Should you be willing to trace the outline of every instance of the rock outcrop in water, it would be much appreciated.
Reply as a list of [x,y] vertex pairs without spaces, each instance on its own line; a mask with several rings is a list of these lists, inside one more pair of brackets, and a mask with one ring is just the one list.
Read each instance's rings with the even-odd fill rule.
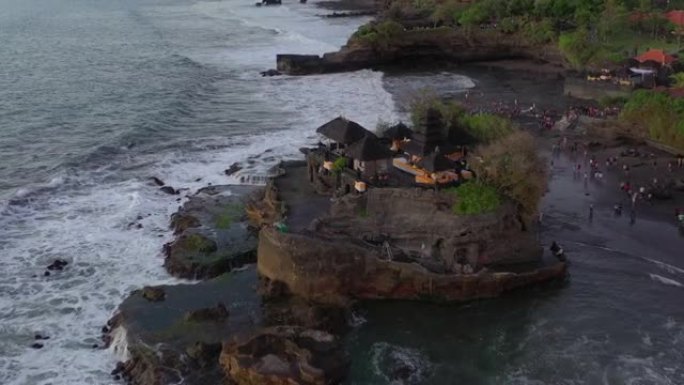
[[350,360],[344,353],[341,345],[335,336],[325,332],[290,326],[279,326],[263,329],[245,340],[224,343],[219,363],[235,382],[239,384],[287,385],[292,384],[309,385],[339,384],[346,376]]
[[451,210],[455,197],[451,194],[415,188],[373,188],[362,194],[350,194],[330,200],[317,195],[314,186],[302,187],[301,180],[307,180],[307,164],[288,166],[286,175],[274,180],[264,196],[271,202],[262,205],[261,212],[267,207],[286,210],[282,214],[287,232],[266,225],[260,232],[257,262],[260,275],[265,279],[285,286],[288,292],[319,303],[344,304],[355,299],[402,299],[444,301],[459,301],[495,297],[508,290],[565,276],[566,264],[557,262],[547,263],[542,259],[542,251],[533,234],[526,230],[512,205],[505,204],[494,213],[478,215],[455,215]]
[[390,43],[382,46],[376,46],[353,39],[338,51],[326,53],[321,56],[315,55],[281,54],[276,57],[277,69],[281,73],[291,75],[302,75],[351,71],[368,68],[376,68],[388,65],[403,65],[412,66],[420,62],[433,62],[460,63],[514,59],[533,60],[562,66],[564,62],[562,56],[556,47],[548,46],[540,46],[514,36],[488,31],[473,31],[466,33],[461,30],[454,30],[446,28],[405,30]]
[[164,246],[166,256],[164,264],[169,273],[177,277],[198,279],[215,277],[237,267],[254,262],[257,243],[256,234],[247,222],[244,213],[245,205],[252,195],[258,193],[259,188],[250,186],[211,186],[203,189],[191,197],[171,218],[171,226],[176,236],[175,240]]
[[[147,289],[165,293],[165,301],[151,302],[145,298],[145,291],[134,291],[119,307],[118,313],[108,324],[106,340],[127,348],[127,360],[119,364],[111,374],[133,384],[150,385],[182,383],[192,385],[219,384],[228,379],[230,383],[242,384],[267,383],[246,381],[256,378],[266,378],[266,366],[258,364],[264,360],[268,363],[287,362],[301,366],[277,383],[289,384],[287,378],[329,379],[329,382],[295,382],[300,383],[332,383],[345,376],[347,361],[338,342],[330,333],[340,333],[346,326],[347,311],[343,308],[319,306],[298,298],[281,297],[272,300],[262,299],[255,289],[259,282],[254,268],[233,272],[197,284],[153,287]],[[227,360],[234,363],[223,365]]]

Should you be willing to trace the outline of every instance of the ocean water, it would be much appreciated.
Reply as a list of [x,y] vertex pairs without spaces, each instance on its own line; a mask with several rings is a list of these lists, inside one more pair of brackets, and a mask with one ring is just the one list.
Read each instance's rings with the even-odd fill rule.
[[[524,82],[543,83],[530,74],[512,80],[500,72],[386,74],[370,71],[315,76],[262,78],[257,72],[274,67],[277,52],[320,53],[338,48],[365,19],[322,19],[312,1],[305,5],[293,1],[279,7],[254,7],[253,1],[129,0],[0,0],[0,337],[0,385],[112,384],[109,372],[122,356],[120,351],[95,349],[101,329],[126,294],[142,285],[177,282],[162,269],[161,246],[171,238],[167,221],[186,195],[207,184],[237,183],[241,176],[262,177],[276,161],[297,156],[299,147],[315,142],[314,128],[341,113],[372,129],[378,122],[405,119],[409,95],[433,84],[440,94],[453,95],[469,87],[496,95],[518,93],[537,99],[552,99],[559,86],[531,88]],[[672,226],[639,218],[634,226],[598,208],[593,223],[586,223],[585,211],[593,196],[584,196],[581,185],[570,180],[572,162],[556,160],[549,196],[544,201],[545,229],[540,235],[541,242],[561,241],[571,259],[571,278],[563,284],[523,291],[495,300],[448,306],[395,302],[361,304],[355,314],[353,331],[345,338],[352,360],[350,385],[416,384],[543,384],[660,385],[684,383],[684,280],[683,241]],[[148,181],[153,175],[182,190],[180,197],[165,195]],[[43,276],[46,266],[58,257],[70,261],[66,270]],[[235,161],[247,166],[239,174],[229,178],[222,172]],[[30,349],[35,332],[50,336],[42,349]]]
[[[180,198],[207,184],[235,183],[241,175],[262,175],[280,159],[297,156],[298,148],[315,141],[314,128],[341,113],[372,129],[379,120],[394,120],[397,114],[392,97],[383,89],[381,72],[365,71],[327,76],[262,78],[258,72],[275,67],[276,52],[321,53],[338,48],[366,18],[326,20],[315,15],[324,12],[310,3],[258,8],[250,1],[136,0],[0,0],[0,265],[0,385],[67,384],[111,384],[109,373],[118,358],[114,351],[91,348],[99,342],[99,331],[127,293],[145,284],[176,282],[162,269],[161,245],[169,240],[168,219],[180,203],[176,197],[163,194],[147,180],[153,175],[182,190]],[[44,277],[46,266],[58,257],[70,262],[66,270]],[[233,162],[244,162],[247,168],[230,179],[222,172]],[[30,349],[35,332],[50,336],[42,349]],[[129,226],[133,222],[143,224],[142,230]]]

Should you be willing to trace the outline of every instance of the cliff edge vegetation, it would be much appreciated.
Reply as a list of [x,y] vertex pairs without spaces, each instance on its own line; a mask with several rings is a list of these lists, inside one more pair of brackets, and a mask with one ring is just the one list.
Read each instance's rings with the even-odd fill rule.
[[638,132],[647,138],[663,143],[684,151],[684,99],[672,96],[666,92],[655,90],[638,90],[633,93],[625,104],[619,119],[624,123],[637,127]]
[[464,214],[485,212],[492,208],[498,200],[492,193],[492,189],[501,197],[505,197],[516,203],[521,216],[527,222],[537,214],[538,204],[546,190],[547,180],[547,170],[544,160],[540,157],[536,148],[534,137],[529,133],[520,129],[513,121],[497,115],[488,113],[468,113],[458,102],[441,100],[427,91],[414,99],[411,108],[411,119],[415,127],[421,127],[418,123],[422,121],[430,108],[440,112],[446,136],[475,147],[467,162],[477,176],[477,182],[467,183],[453,190],[463,197],[477,196],[477,199],[462,199],[458,208],[454,208],[454,212]]
[[405,44],[407,39],[446,40],[459,36],[475,40],[488,36],[519,46],[535,46],[541,51],[559,51],[569,67],[578,70],[593,69],[620,65],[625,59],[649,48],[658,47],[673,52],[680,51],[684,25],[675,24],[666,16],[668,11],[684,9],[684,1],[590,0],[482,0],[471,1],[451,0],[393,0],[385,3],[384,10],[378,20],[363,26],[350,38],[350,45],[371,47],[378,51],[389,50],[392,46]]

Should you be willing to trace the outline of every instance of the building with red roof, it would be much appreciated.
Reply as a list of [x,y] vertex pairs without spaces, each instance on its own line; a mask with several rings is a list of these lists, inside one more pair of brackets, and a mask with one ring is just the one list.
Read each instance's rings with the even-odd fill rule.
[[662,66],[669,66],[678,60],[675,56],[668,54],[662,49],[651,49],[646,52],[642,54],[635,57],[634,59],[640,63],[653,62],[660,64]]
[[665,18],[673,24],[679,27],[684,27],[684,11],[682,10],[673,10],[671,11],[670,11],[665,14]]

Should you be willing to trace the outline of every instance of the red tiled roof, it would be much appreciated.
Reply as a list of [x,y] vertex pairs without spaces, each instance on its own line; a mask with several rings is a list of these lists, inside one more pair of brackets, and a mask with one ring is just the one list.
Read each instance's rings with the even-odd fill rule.
[[634,58],[636,60],[641,63],[645,62],[650,61],[656,62],[662,65],[667,64],[671,64],[677,60],[677,58],[673,56],[668,54],[661,49],[652,49]]
[[665,15],[666,19],[670,21],[672,23],[678,26],[684,26],[684,11],[680,10],[672,10],[674,11],[667,12]]

